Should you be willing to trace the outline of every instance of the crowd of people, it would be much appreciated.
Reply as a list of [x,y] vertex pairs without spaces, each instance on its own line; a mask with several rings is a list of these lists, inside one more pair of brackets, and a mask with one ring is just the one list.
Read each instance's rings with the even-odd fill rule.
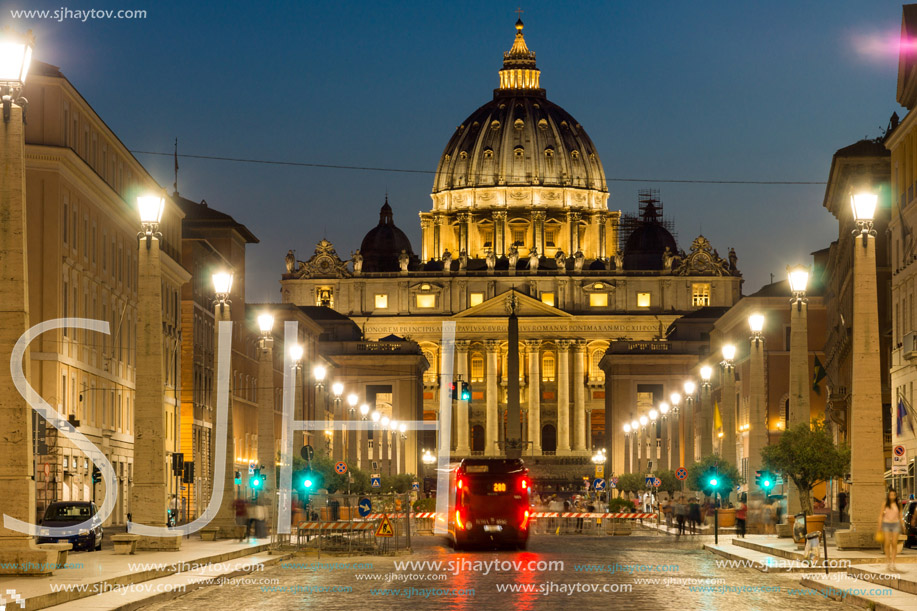
[[233,503],[235,514],[236,524],[245,528],[239,541],[245,541],[252,535],[257,538],[263,538],[268,536],[267,522],[268,516],[268,510],[264,501],[260,499],[249,501],[238,497]]

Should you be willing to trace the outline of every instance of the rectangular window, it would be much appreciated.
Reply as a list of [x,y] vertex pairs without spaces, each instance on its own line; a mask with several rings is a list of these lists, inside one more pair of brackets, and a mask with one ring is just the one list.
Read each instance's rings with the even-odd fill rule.
[[608,297],[607,293],[590,293],[589,296],[589,303],[591,307],[607,307],[608,303]]
[[526,232],[525,229],[517,229],[512,229],[512,234],[513,244],[520,246],[525,244],[525,236]]
[[692,305],[695,307],[705,307],[710,305],[710,299],[711,287],[709,283],[692,283]]
[[543,354],[542,363],[542,380],[546,382],[554,381],[556,373],[556,361],[554,355],[548,352]]
[[480,356],[476,355],[471,358],[471,379],[476,382],[484,380],[484,358]]
[[545,245],[548,247],[556,247],[557,228],[545,228]]
[[417,294],[416,297],[416,304],[417,308],[426,309],[431,309],[435,307],[436,296],[432,294]]
[[375,309],[388,309],[388,294],[375,294]]
[[647,292],[637,292],[637,307],[643,308],[647,308],[651,306],[651,294]]
[[69,243],[69,206],[65,200],[63,207],[62,234],[63,242],[65,245]]
[[484,293],[470,293],[469,300],[469,306],[474,307],[483,303],[484,299]]
[[541,301],[545,304],[551,306],[555,306],[555,294],[552,292],[542,292],[541,295]]
[[481,234],[484,248],[492,248],[493,231],[489,229],[484,229]]

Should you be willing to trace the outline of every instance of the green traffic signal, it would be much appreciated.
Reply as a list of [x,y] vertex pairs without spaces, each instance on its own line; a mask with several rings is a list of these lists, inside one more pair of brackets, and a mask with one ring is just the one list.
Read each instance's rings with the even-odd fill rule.
[[717,478],[715,477],[710,477],[712,478],[708,481],[711,487],[715,488],[717,487],[719,483]]
[[767,479],[766,479],[762,482],[763,488],[768,489],[772,487],[773,483],[768,477]]

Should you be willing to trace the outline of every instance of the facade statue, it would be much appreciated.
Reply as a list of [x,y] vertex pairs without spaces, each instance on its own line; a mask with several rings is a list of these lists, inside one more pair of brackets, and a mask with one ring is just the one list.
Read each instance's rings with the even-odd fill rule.
[[443,266],[443,271],[447,272],[451,271],[452,255],[450,251],[446,249],[443,254],[442,258]]
[[618,271],[624,271],[624,261],[623,254],[619,253],[614,254],[615,270]]
[[398,259],[401,272],[407,272],[410,261],[410,258],[405,249],[402,249]]
[[672,269],[675,256],[673,252],[669,246],[666,246],[663,255],[663,269],[669,273]]
[[738,270],[737,265],[737,256],[734,248],[730,247],[728,255],[729,267],[730,272],[735,276]]
[[496,256],[493,250],[488,250],[485,256],[485,260],[487,267],[488,271],[491,272],[494,270],[496,263]]
[[556,265],[559,270],[564,270],[566,265],[566,256],[562,250],[558,249],[554,257]]
[[530,252],[529,261],[528,265],[531,273],[537,273],[538,268],[540,263],[540,258],[536,247],[533,247]]
[[295,265],[295,255],[293,250],[289,250],[285,257],[285,264],[288,275],[289,274],[293,273]]
[[467,268],[468,257],[467,253],[464,249],[459,252],[459,271],[464,272]]
[[574,270],[577,272],[581,272],[585,261],[585,256],[581,250],[577,250],[574,256]]
[[514,243],[510,248],[508,257],[510,269],[515,270],[519,258],[518,249]]
[[353,269],[355,274],[360,274],[362,271],[363,257],[358,248],[355,252],[352,252],[352,259]]

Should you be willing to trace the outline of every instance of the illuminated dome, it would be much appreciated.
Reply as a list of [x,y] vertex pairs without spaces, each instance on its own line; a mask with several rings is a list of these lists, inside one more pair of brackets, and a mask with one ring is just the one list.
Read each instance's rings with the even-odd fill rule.
[[386,198],[385,202],[380,211],[380,217],[378,225],[369,231],[363,239],[360,248],[363,259],[362,271],[367,272],[394,272],[400,270],[399,257],[403,249],[410,256],[412,265],[416,260],[410,241],[404,232],[393,223],[393,211]]
[[[596,148],[580,124],[562,108],[548,100],[540,84],[540,72],[535,65],[535,54],[528,49],[522,34],[522,20],[516,23],[517,32],[512,49],[504,54],[503,68],[500,72],[500,87],[494,91],[493,99],[476,110],[458,127],[445,148],[439,162],[433,188],[434,209],[504,206],[540,206],[555,208],[605,209],[608,195],[604,172]],[[519,187],[531,188],[526,192],[518,192]]]

